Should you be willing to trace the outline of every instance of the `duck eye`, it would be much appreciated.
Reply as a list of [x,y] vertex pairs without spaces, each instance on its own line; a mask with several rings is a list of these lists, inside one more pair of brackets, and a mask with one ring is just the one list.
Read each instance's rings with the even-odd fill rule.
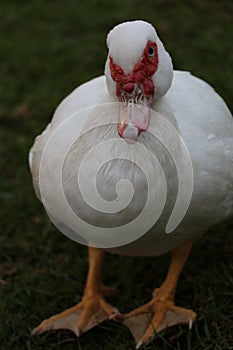
[[148,56],[151,58],[153,58],[155,54],[155,51],[153,46],[150,46],[148,49]]

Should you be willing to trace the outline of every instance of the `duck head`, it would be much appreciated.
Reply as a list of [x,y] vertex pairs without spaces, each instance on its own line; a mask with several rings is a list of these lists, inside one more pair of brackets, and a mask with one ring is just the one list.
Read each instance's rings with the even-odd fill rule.
[[120,137],[136,141],[140,132],[147,130],[150,122],[150,110],[154,101],[166,93],[171,84],[173,76],[173,68],[171,59],[164,47],[152,25],[144,21],[138,20],[119,24],[110,31],[107,37],[107,45],[109,50],[105,68],[105,73],[108,90],[111,95],[116,97],[120,103],[118,130]]

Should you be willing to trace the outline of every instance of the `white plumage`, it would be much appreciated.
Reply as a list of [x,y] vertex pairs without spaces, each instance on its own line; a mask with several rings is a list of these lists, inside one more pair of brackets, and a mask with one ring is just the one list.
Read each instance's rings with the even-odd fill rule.
[[[156,227],[140,240],[133,243],[129,246],[123,246],[117,249],[120,254],[133,255],[157,255],[170,250],[176,245],[187,239],[199,236],[212,226],[222,221],[232,214],[233,208],[233,126],[232,117],[226,105],[222,99],[208,84],[187,72],[175,71],[171,86],[167,93],[162,97],[154,100],[152,109],[160,113],[177,127],[185,142],[191,156],[194,172],[194,186],[192,200],[187,213],[182,223],[170,236],[164,232],[164,225]],[[40,156],[46,142],[57,126],[76,112],[85,108],[103,103],[116,101],[117,97],[109,94],[106,84],[106,77],[102,76],[85,83],[72,92],[58,107],[51,122],[43,133],[36,140],[30,152],[30,164],[33,176],[36,193],[39,193],[38,173]],[[119,178],[118,170],[115,169],[117,181],[113,179],[114,171],[111,171],[111,182],[108,187],[105,183],[107,191],[112,191]],[[135,169],[129,169],[127,174],[123,171],[121,178],[129,178],[135,175]],[[92,136],[99,139],[89,140],[94,145],[102,141],[101,133]],[[146,132],[139,135],[139,139],[143,143],[149,143]],[[113,125],[108,131],[110,137],[117,137],[117,133]],[[106,68],[107,79],[112,80]],[[100,155],[104,161],[105,154]],[[131,212],[124,214],[134,216]],[[110,149],[106,151],[110,157]],[[107,173],[103,179],[107,181]],[[84,207],[79,210],[89,210]],[[102,220],[108,220],[106,215]],[[71,185],[70,190],[73,194],[73,189]],[[112,39],[110,33],[108,40]],[[68,133],[64,137],[69,138]],[[176,178],[171,175],[171,179]],[[57,213],[58,218],[61,213]]]

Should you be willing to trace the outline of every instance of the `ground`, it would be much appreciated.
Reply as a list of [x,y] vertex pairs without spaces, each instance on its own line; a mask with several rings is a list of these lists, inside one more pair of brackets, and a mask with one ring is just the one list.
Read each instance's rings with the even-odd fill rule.
[[[134,342],[128,331],[123,327],[110,321],[84,335],[80,340],[68,331],[47,334],[34,338],[29,333],[42,319],[79,301],[81,297],[87,266],[86,247],[79,246],[58,232],[51,224],[45,212],[33,193],[27,161],[27,154],[35,136],[41,132],[50,119],[57,104],[77,85],[98,75],[102,74],[106,55],[105,36],[111,27],[124,20],[141,18],[149,21],[155,25],[161,38],[172,55],[176,69],[188,70],[212,84],[233,111],[231,95],[233,88],[232,71],[233,61],[232,38],[232,21],[233,5],[231,1],[155,1],[129,1],[125,3],[114,0],[91,1],[79,3],[75,0],[61,1],[10,1],[1,4],[0,39],[0,163],[1,173],[0,196],[0,338],[1,348],[5,350],[40,350],[44,349],[87,350],[91,349],[126,350],[134,349]],[[233,349],[231,309],[233,278],[232,254],[233,248],[231,239],[233,228],[232,220],[212,228],[195,246],[182,274],[177,292],[177,304],[194,309],[199,314],[191,332],[185,327],[175,327],[159,335],[157,340],[144,349],[179,349],[184,350]],[[104,282],[117,286],[121,293],[108,299],[122,311],[127,311],[149,300],[152,290],[162,282],[168,265],[168,255],[157,258],[130,258],[108,255],[104,278]]]

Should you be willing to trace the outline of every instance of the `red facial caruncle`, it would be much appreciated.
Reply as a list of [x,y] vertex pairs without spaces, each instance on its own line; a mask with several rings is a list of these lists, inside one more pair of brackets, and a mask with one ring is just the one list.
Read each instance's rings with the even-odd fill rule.
[[120,108],[118,130],[119,135],[124,138],[136,141],[140,132],[147,130],[150,119],[150,108],[152,104],[155,87],[152,78],[158,67],[158,54],[157,45],[155,42],[147,41],[146,47],[143,51],[141,58],[135,65],[131,73],[125,73],[123,69],[113,61],[112,57],[109,57],[110,63],[110,70],[112,79],[116,82],[116,94],[118,97],[121,104]]
[[143,87],[143,91],[146,96],[153,95],[154,91],[154,86],[153,82],[151,78],[156,71],[158,66],[158,52],[156,43],[148,41],[146,46],[144,50],[140,61],[135,65],[132,73],[125,74],[122,68],[113,62],[113,60],[110,56],[110,70],[112,79],[117,83],[116,92],[117,96],[120,96],[121,88],[125,91],[129,93],[133,91],[135,83],[141,83]]

